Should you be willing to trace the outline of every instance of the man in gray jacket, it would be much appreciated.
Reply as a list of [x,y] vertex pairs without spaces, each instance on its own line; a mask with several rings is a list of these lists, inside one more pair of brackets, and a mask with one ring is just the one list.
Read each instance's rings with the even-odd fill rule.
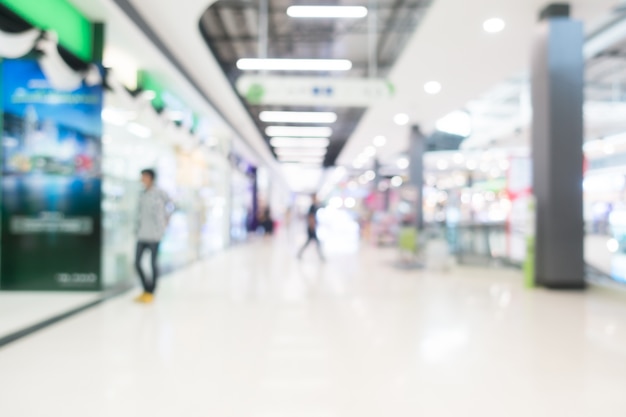
[[[171,212],[170,206],[172,205],[169,196],[155,185],[156,174],[154,170],[150,169],[146,169],[141,172],[141,180],[145,188],[140,197],[137,230],[137,240],[135,266],[142,283],[144,290],[143,294],[135,300],[139,302],[148,303],[152,302],[159,274],[158,265],[158,252],[160,243],[166,230]],[[148,280],[141,264],[142,258],[146,250],[150,250],[151,256],[152,278]]]

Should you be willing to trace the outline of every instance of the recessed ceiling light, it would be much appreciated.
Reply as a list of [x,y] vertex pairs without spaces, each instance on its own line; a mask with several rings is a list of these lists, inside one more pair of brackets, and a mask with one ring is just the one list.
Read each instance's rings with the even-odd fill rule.
[[505,29],[506,25],[505,21],[503,19],[499,18],[493,18],[486,20],[483,24],[483,28],[485,32],[493,34],[501,32]]
[[266,128],[265,132],[268,136],[273,137],[283,137],[287,136],[292,137],[330,137],[333,132],[331,128],[327,127],[303,127],[281,126],[270,126]]
[[364,151],[364,155],[369,156],[367,157],[371,157],[375,155],[376,155],[376,148],[373,146],[368,146]]
[[429,81],[431,82],[427,82],[424,86],[424,91],[429,94],[434,95],[438,94],[442,91],[442,86],[439,82],[435,81]]
[[287,147],[318,148],[323,148],[328,147],[330,142],[328,138],[314,138],[306,137],[308,138],[298,137],[273,137],[270,141],[271,145],[276,148],[283,147]]
[[284,71],[349,71],[352,67],[352,62],[344,59],[252,59],[245,58],[237,61],[237,68],[244,71],[249,70]]
[[391,180],[391,185],[396,188],[401,186],[403,183],[403,178],[400,176],[393,176]]
[[386,145],[387,140],[385,136],[380,135],[375,137],[373,142],[376,147],[382,147]]
[[299,18],[362,18],[367,16],[368,12],[367,8],[362,6],[292,6],[287,9],[287,13],[290,17]]
[[409,123],[410,119],[410,118],[407,114],[403,113],[398,113],[400,114],[396,114],[394,118],[394,122],[398,125],[403,126]]
[[352,166],[357,169],[359,169],[363,167],[364,165],[364,163],[358,158],[353,162]]
[[333,112],[300,112],[278,111],[264,111],[260,113],[259,117],[261,121],[271,123],[319,123],[323,124],[328,123],[333,123],[337,121],[337,114]]
[[368,170],[370,171],[365,172],[364,177],[366,180],[371,181],[375,179],[376,177],[376,173],[372,170]]

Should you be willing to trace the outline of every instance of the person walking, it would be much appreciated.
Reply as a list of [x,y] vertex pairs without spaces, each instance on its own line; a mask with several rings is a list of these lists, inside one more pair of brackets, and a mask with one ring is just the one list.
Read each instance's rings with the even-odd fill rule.
[[298,254],[298,259],[301,259],[303,254],[306,249],[311,243],[315,242],[318,252],[319,257],[323,262],[325,259],[322,250],[320,241],[317,234],[318,223],[317,218],[317,213],[320,208],[318,204],[317,196],[313,194],[312,199],[312,203],[310,207],[306,217],[307,229],[307,233],[308,237],[306,242],[300,250]]
[[[145,188],[140,197],[137,230],[137,238],[135,266],[143,287],[143,293],[135,300],[144,303],[149,303],[153,301],[159,275],[158,260],[159,246],[169,222],[171,200],[166,193],[155,185],[156,173],[151,169],[143,169],[141,173],[141,181]],[[146,250],[150,250],[152,276],[149,280],[141,265],[142,259]]]

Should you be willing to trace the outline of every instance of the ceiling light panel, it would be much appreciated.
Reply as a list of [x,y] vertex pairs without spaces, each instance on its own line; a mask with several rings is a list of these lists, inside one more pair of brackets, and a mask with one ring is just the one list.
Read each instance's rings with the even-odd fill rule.
[[329,146],[330,142],[329,138],[314,138],[306,137],[308,138],[294,137],[275,137],[270,140],[270,143],[273,147],[278,148],[283,147],[292,148],[296,147],[301,148],[325,148]]
[[331,136],[333,132],[332,128],[326,127],[303,127],[281,126],[270,126],[266,128],[265,132],[268,136],[273,137],[313,137],[326,138]]
[[292,6],[287,9],[288,16],[295,18],[350,18],[354,19],[363,18],[368,15],[368,8],[361,6]]
[[277,111],[262,111],[259,117],[261,121],[269,123],[313,123],[326,124],[335,123],[337,120],[337,114],[333,112],[299,112]]
[[245,58],[237,61],[237,68],[244,71],[252,71],[256,70],[265,71],[349,71],[352,67],[352,61],[341,59],[263,59]]

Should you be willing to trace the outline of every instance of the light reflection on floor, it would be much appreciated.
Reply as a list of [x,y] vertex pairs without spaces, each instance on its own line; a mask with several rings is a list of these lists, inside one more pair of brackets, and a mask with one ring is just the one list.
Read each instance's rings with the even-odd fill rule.
[[294,255],[304,236],[299,226],[291,234],[284,232],[274,238],[261,238],[195,265],[163,281],[155,305],[143,306],[132,303],[130,294],[0,350],[0,416],[126,417],[205,416],[252,417],[266,416],[319,417],[439,416],[514,417],[623,417],[626,406],[626,297],[598,288],[582,293],[523,289],[520,271],[456,267],[446,274],[435,270],[401,271],[389,266],[397,253],[363,244],[352,253],[327,249],[327,262],[319,262],[313,249],[301,262]]

